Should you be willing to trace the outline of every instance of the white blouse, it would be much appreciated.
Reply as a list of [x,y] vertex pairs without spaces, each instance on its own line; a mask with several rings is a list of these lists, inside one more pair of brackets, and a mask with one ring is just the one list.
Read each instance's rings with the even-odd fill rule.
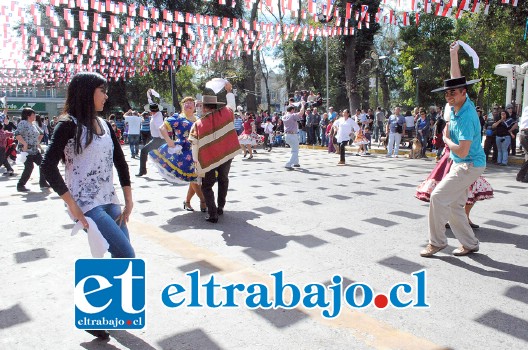
[[65,181],[67,186],[75,201],[84,213],[98,206],[106,204],[120,204],[113,183],[113,155],[114,147],[107,123],[102,119],[98,117],[98,121],[104,131],[104,135],[94,135],[91,143],[85,148],[85,142],[87,129],[84,125],[81,138],[82,142],[82,154],[75,154],[75,149],[74,140],[70,139],[64,150],[65,160]]

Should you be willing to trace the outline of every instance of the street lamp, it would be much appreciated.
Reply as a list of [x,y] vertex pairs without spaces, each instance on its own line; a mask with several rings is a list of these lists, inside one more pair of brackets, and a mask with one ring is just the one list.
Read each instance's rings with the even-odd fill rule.
[[324,29],[326,41],[325,46],[326,44],[326,110],[328,113],[329,107],[329,70],[328,41],[328,37],[327,24],[332,21],[334,17],[333,15],[329,16],[325,15],[321,12],[318,16],[318,21],[323,24],[324,24]]
[[377,108],[379,104],[379,71],[380,61],[388,58],[389,57],[384,55],[382,56],[378,56],[378,55],[375,51],[371,51],[371,58],[376,61],[376,65],[375,72],[376,73],[375,78],[375,108]]
[[415,75],[416,83],[416,106],[418,106],[420,105],[419,96],[419,72],[421,68],[419,67],[414,67],[413,70]]

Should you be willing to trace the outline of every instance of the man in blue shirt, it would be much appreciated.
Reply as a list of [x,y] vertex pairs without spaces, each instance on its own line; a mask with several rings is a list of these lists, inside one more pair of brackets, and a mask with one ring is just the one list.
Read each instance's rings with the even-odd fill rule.
[[464,205],[467,199],[469,186],[484,172],[486,166],[485,155],[481,145],[480,121],[475,106],[467,94],[467,87],[479,81],[475,80],[467,82],[465,77],[461,76],[458,58],[459,43],[455,42],[450,45],[451,79],[445,80],[444,87],[431,92],[444,91],[446,99],[451,108],[451,117],[443,132],[443,140],[450,150],[450,157],[453,161],[449,174],[444,177],[431,194],[429,214],[429,245],[419,254],[424,257],[430,257],[447,246],[447,238],[445,234],[445,224],[449,221],[453,233],[462,245],[453,251],[454,256],[462,256],[479,251],[479,242],[470,226],[464,209]]

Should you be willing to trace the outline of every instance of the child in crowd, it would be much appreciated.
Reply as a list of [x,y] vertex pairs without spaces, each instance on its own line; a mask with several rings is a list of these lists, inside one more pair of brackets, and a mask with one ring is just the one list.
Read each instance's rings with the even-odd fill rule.
[[273,130],[274,128],[270,117],[266,118],[266,122],[262,124],[262,126],[264,133],[264,147],[265,151],[267,149],[271,153],[272,147]]

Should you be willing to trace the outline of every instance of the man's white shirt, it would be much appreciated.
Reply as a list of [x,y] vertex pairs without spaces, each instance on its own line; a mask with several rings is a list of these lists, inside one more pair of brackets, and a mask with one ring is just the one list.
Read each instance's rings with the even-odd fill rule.
[[337,128],[336,138],[338,143],[350,140],[350,135],[352,131],[357,132],[360,128],[358,124],[351,118],[348,118],[346,121],[344,117],[339,119],[334,123],[333,127]]

